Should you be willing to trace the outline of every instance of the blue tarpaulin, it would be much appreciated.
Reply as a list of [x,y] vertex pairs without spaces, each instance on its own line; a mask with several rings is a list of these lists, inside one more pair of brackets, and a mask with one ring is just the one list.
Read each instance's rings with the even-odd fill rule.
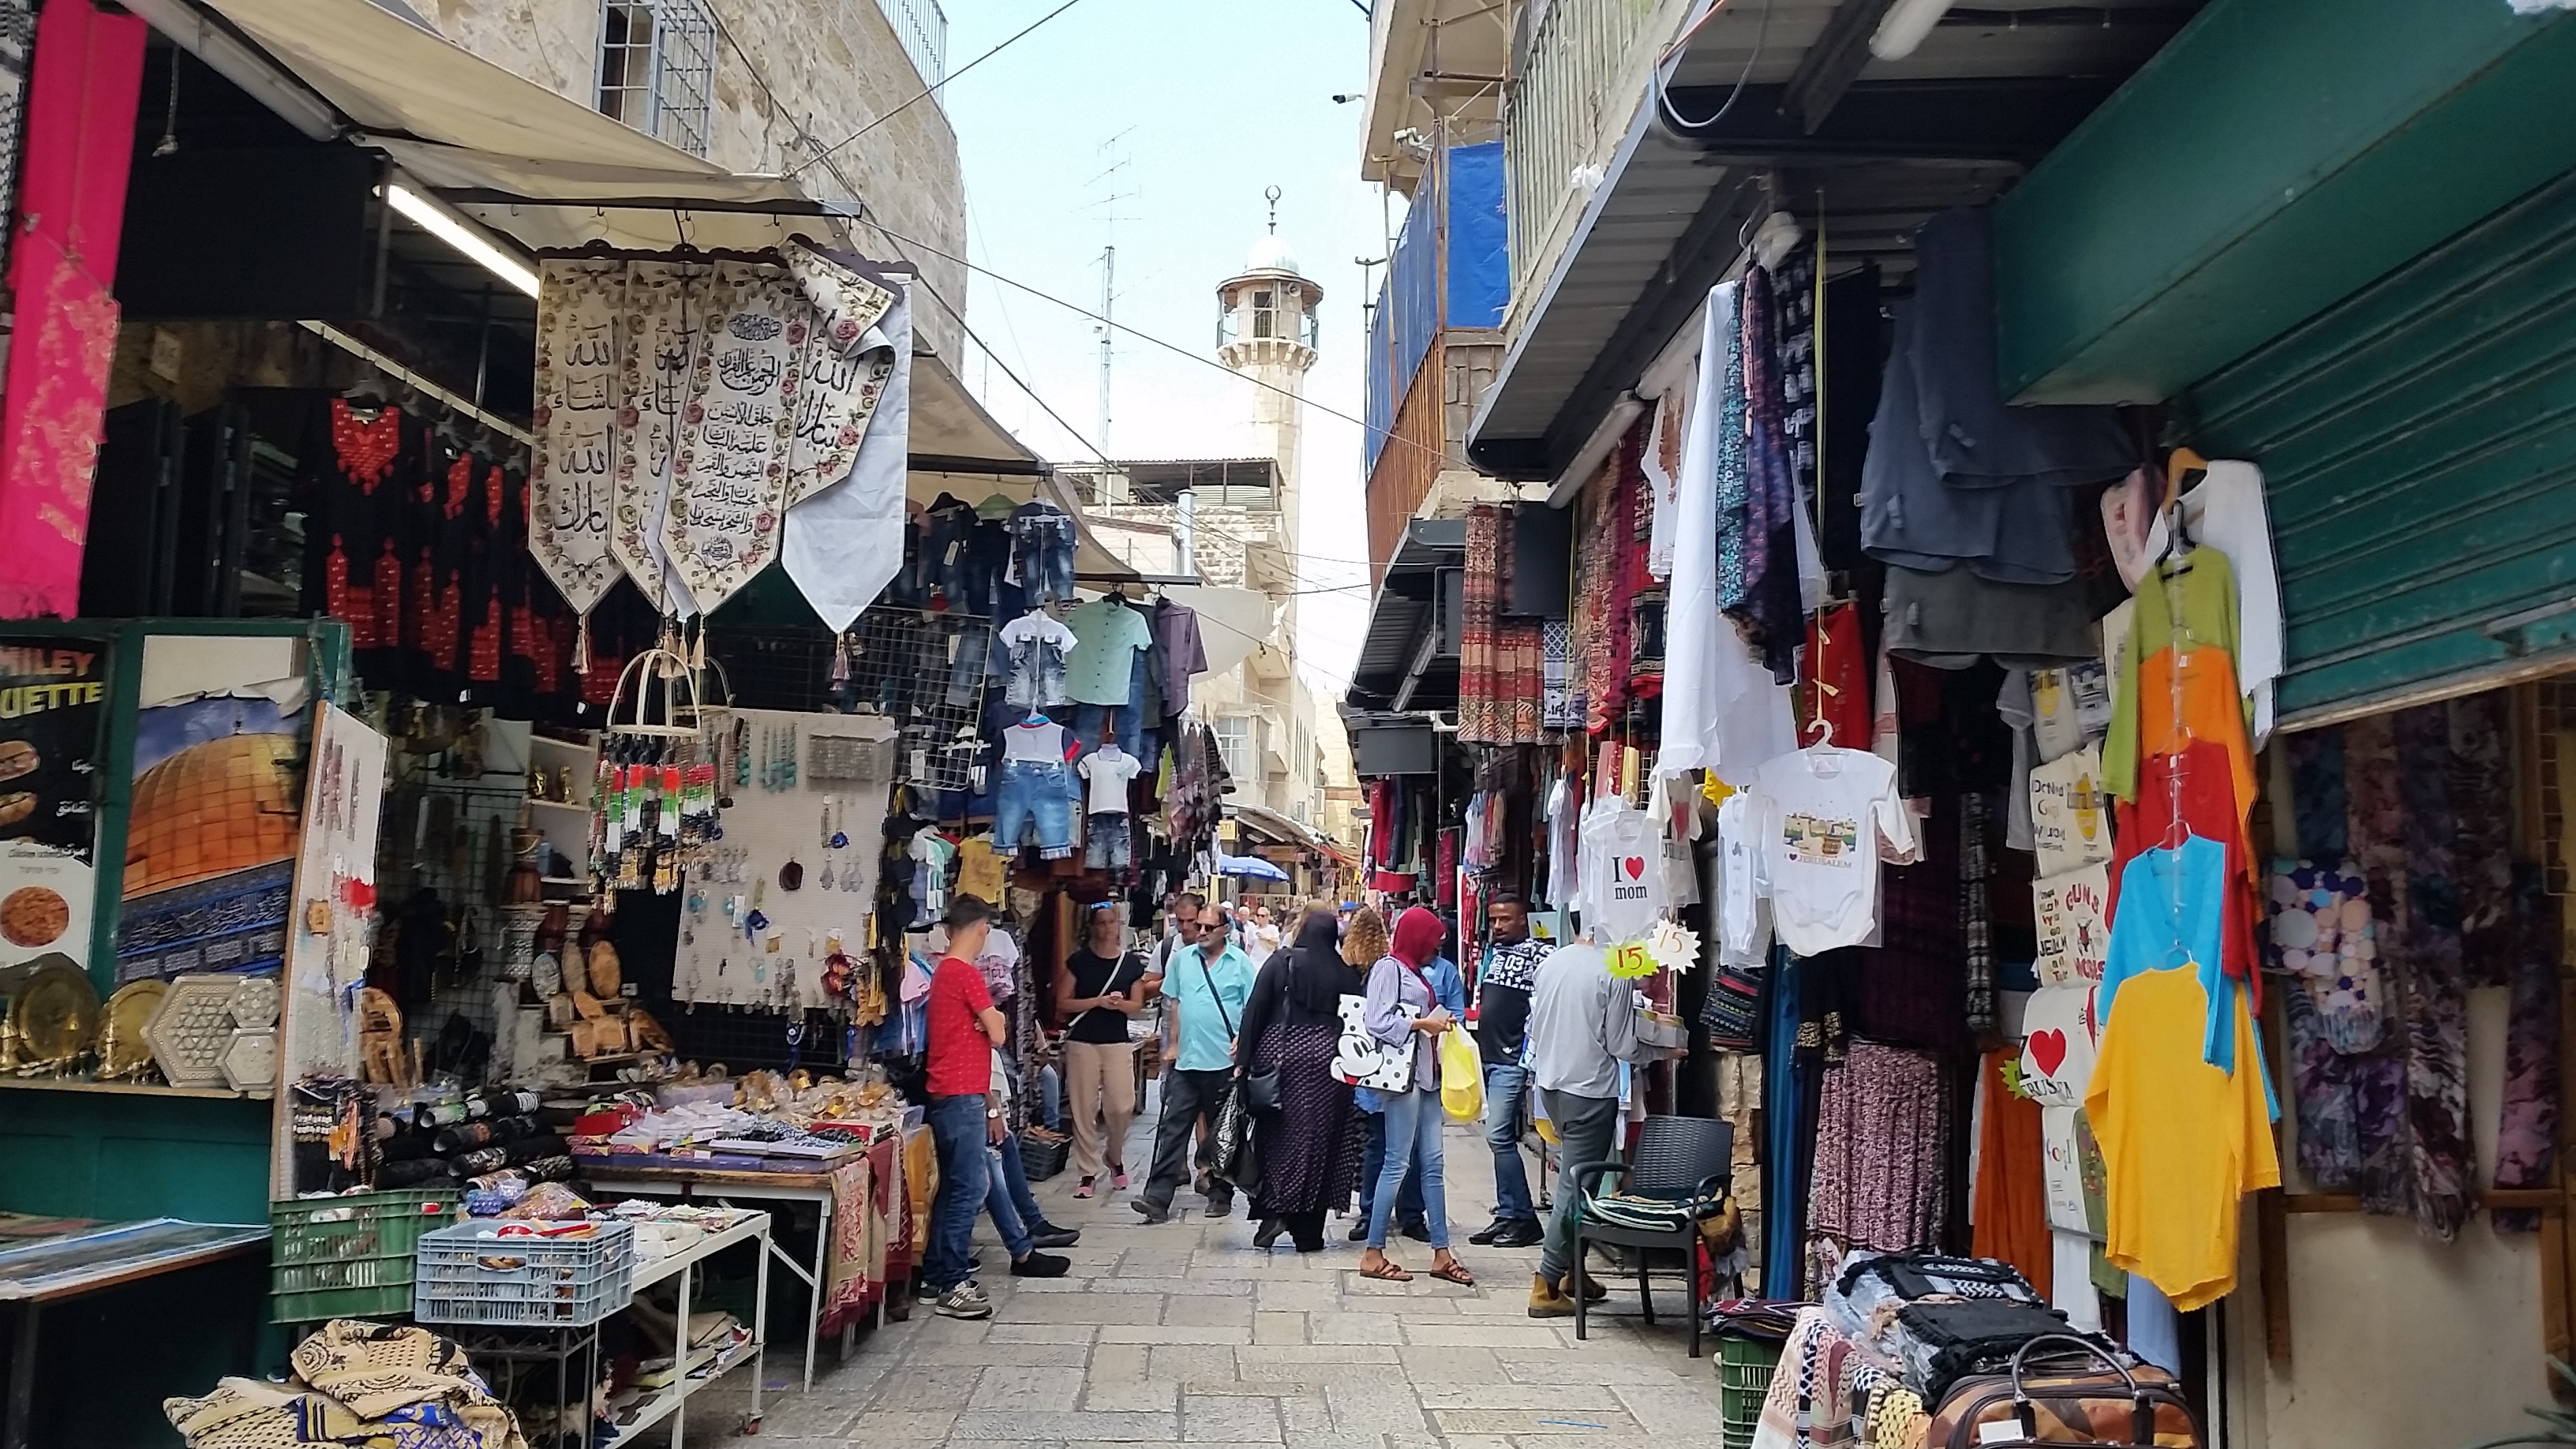
[[1491,328],[1501,325],[1510,287],[1501,142],[1451,148],[1417,197],[1398,238],[1372,320],[1369,338],[1366,459],[1372,470],[1407,390],[1441,327],[1439,238],[1434,222],[1444,209],[1433,188],[1445,194],[1448,236],[1446,327]]

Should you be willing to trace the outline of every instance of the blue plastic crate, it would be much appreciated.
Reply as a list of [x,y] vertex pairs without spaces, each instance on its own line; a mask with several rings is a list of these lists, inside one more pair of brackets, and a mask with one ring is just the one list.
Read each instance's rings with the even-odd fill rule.
[[630,1297],[634,1257],[632,1226],[619,1222],[597,1224],[595,1234],[573,1240],[499,1235],[512,1224],[484,1219],[423,1236],[417,1252],[413,1317],[419,1323],[494,1326],[573,1327],[590,1325],[625,1307]]

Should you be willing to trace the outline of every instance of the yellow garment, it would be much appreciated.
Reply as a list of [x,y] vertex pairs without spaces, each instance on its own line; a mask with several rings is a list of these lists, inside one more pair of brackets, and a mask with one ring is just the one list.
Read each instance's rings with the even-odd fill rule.
[[962,841],[957,848],[959,874],[956,889],[958,893],[972,895],[988,903],[1002,902],[1006,887],[1005,869],[1001,858],[993,851],[990,834],[979,834]]
[[2107,1257],[2112,1264],[2147,1277],[2183,1312],[2205,1306],[2233,1290],[2238,1256],[2239,1197],[2244,1193],[2281,1184],[2278,1160],[2270,1128],[2261,1057],[2243,990],[2230,981],[2238,1070],[2232,1075],[2201,1060],[2201,1049],[2210,1007],[2195,965],[2135,975],[2120,987],[2116,1009],[2106,1025],[2084,1105],[2102,1152],[2106,1171]]

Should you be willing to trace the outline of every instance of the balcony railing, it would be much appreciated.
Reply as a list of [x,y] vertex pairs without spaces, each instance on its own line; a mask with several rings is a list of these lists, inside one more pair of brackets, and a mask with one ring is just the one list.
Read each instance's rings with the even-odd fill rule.
[[926,86],[936,86],[946,78],[947,19],[937,0],[878,0],[879,7],[895,31],[906,54],[914,63]]
[[1510,266],[1506,252],[1501,145],[1490,143],[1449,148],[1440,164],[1430,167],[1416,191],[1370,320],[1367,367],[1365,466],[1373,469],[1415,377],[1441,329],[1499,327],[1509,298]]
[[1626,126],[1641,94],[1640,41],[1666,0],[1556,0],[1547,9],[1529,45],[1517,82],[1507,96],[1503,125],[1511,230],[1510,247],[1516,294],[1529,281],[1566,209],[1580,206],[1589,191],[1577,181],[1577,169],[1598,163],[1608,152],[1609,130]]

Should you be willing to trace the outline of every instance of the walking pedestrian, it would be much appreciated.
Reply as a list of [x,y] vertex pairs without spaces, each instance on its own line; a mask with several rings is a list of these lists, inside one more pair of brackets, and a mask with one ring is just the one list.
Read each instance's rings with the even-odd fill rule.
[[1073,1166],[1079,1178],[1074,1197],[1091,1198],[1105,1167],[1118,1191],[1129,1186],[1122,1155],[1135,1110],[1134,1048],[1129,1035],[1129,1020],[1144,1009],[1140,983],[1147,971],[1142,954],[1123,949],[1124,930],[1114,901],[1090,907],[1085,943],[1068,956],[1065,970],[1057,974],[1055,1004],[1059,1017],[1067,1020],[1061,1045],[1072,1118]]
[[1477,1037],[1484,1068],[1485,1134],[1495,1162],[1496,1213],[1492,1224],[1469,1238],[1471,1244],[1524,1248],[1543,1239],[1521,1151],[1521,1115],[1530,1077],[1522,1056],[1530,1013],[1531,987],[1548,947],[1530,934],[1525,903],[1515,895],[1495,896],[1487,910],[1490,938],[1477,981]]
[[[1637,1040],[1634,988],[1609,974],[1607,951],[1592,945],[1567,945],[1547,954],[1537,968],[1531,996],[1527,1065],[1559,1141],[1560,1189],[1545,1228],[1539,1271],[1533,1283],[1528,1311],[1533,1318],[1571,1316],[1575,1307],[1564,1286],[1572,1263],[1569,1242],[1581,1195],[1569,1185],[1575,1168],[1618,1160],[1619,1064],[1642,1066],[1657,1057],[1656,1049]],[[1586,1283],[1588,1298],[1607,1296],[1598,1283]]]
[[995,1050],[1006,1042],[1007,1020],[994,1006],[983,973],[975,963],[990,933],[990,907],[977,896],[955,896],[943,918],[949,948],[934,971],[925,1010],[928,1115],[941,1175],[932,1211],[932,1231],[923,1267],[924,1282],[940,1316],[971,1319],[990,1317],[991,1303],[969,1274],[973,1222],[989,1196],[990,1171],[988,1149],[999,1145],[1008,1133],[1003,1108],[991,1093]]
[[1242,1080],[1263,1074],[1275,1082],[1277,1109],[1256,1117],[1253,1130],[1263,1178],[1252,1212],[1260,1222],[1253,1245],[1266,1251],[1286,1232],[1302,1254],[1323,1249],[1325,1216],[1346,1206],[1359,1168],[1362,1132],[1352,1088],[1330,1074],[1341,1030],[1340,998],[1364,992],[1365,979],[1339,956],[1337,919],[1330,907],[1318,901],[1307,907],[1292,942],[1262,966],[1245,1010],[1241,1038],[1247,1048]]
[[[1368,1238],[1377,1185],[1387,1154],[1386,1121],[1373,1099],[1363,1112],[1363,1155],[1358,1188],[1358,1207],[1346,1237],[1351,1242],[1364,1242]],[[1342,957],[1365,978],[1376,962],[1388,954],[1389,939],[1384,916],[1375,906],[1361,906],[1354,911],[1343,934]],[[1429,1242],[1419,1181],[1408,1171],[1397,1196],[1396,1229],[1402,1236]]]
[[1389,953],[1372,967],[1365,996],[1367,1029],[1389,1047],[1410,1044],[1414,1054],[1413,1083],[1407,1091],[1383,1093],[1387,1151],[1373,1205],[1368,1247],[1359,1269],[1364,1277],[1391,1282],[1411,1282],[1412,1275],[1387,1257],[1384,1250],[1401,1183],[1408,1167],[1419,1176],[1429,1240],[1434,1252],[1431,1275],[1467,1287],[1476,1281],[1449,1249],[1441,1137],[1443,1114],[1439,1093],[1438,1037],[1455,1026],[1455,1018],[1438,1001],[1427,970],[1441,947],[1444,928],[1436,913],[1415,907],[1398,918]]
[[[1192,1135],[1203,1121],[1209,1125],[1231,1084],[1236,1060],[1237,1028],[1256,976],[1252,964],[1230,935],[1223,911],[1203,904],[1194,917],[1191,945],[1175,951],[1167,968],[1165,992],[1171,1024],[1154,1158],[1145,1188],[1130,1204],[1150,1223],[1168,1221],[1174,1197],[1189,1161]],[[1223,1218],[1232,1212],[1233,1187],[1213,1174],[1213,1135],[1200,1137],[1197,1156],[1209,1217]]]

